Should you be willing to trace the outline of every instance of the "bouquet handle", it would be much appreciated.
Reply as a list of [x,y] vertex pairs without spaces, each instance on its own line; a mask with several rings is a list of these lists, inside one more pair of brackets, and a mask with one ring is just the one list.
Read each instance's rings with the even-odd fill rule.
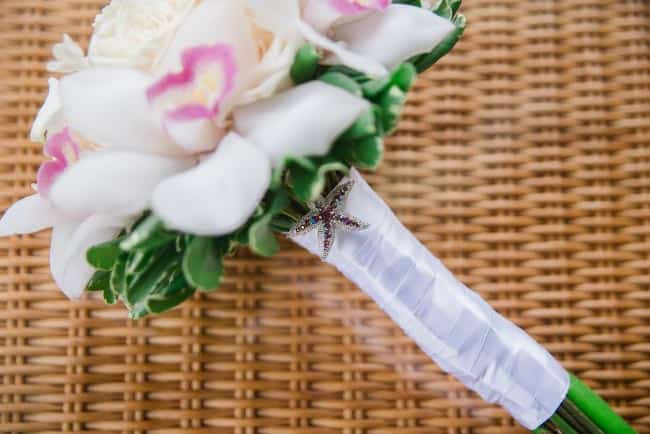
[[[369,229],[359,232],[340,232],[327,260],[364,291],[444,370],[453,375],[489,402],[498,403],[509,411],[521,424],[530,429],[537,428],[553,415],[565,397],[570,383],[568,374],[550,354],[519,328],[495,312],[482,298],[459,282],[400,222],[383,200],[370,187],[354,169],[350,177],[356,182],[347,202],[347,213],[369,223]],[[296,239],[299,244],[313,253],[318,255],[319,243],[314,232]]]
[[[416,343],[429,356],[445,371],[453,375],[487,401],[501,405],[519,422],[528,429],[535,430],[547,423],[562,408],[571,386],[572,392],[581,394],[583,402],[595,402],[585,387],[581,387],[546,350],[521,329],[500,315],[476,293],[466,287],[406,229],[383,201],[353,168],[350,178],[355,182],[347,202],[346,213],[369,224],[368,229],[357,232],[338,231],[336,240],[326,260],[371,297]],[[319,240],[315,231],[305,235],[292,237],[294,241],[314,254],[319,255]],[[634,432],[630,427],[630,431],[611,431],[617,433]]]

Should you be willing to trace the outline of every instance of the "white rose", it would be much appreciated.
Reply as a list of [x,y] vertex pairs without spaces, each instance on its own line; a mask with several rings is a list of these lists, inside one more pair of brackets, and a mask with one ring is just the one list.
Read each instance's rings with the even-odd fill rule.
[[167,48],[177,29],[187,15],[198,2],[197,0],[114,0],[95,18],[94,31],[90,42],[88,58],[91,65],[136,67],[146,70],[150,70]]

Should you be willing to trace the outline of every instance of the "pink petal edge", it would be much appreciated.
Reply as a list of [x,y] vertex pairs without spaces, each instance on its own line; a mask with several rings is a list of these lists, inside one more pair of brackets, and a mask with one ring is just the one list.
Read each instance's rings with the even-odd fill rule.
[[367,7],[354,0],[329,0],[331,5],[335,9],[340,13],[344,15],[354,15],[365,12],[376,10],[385,10],[391,4],[392,0],[373,0]]
[[[78,145],[72,137],[68,128],[66,126],[62,131],[51,136],[46,143],[44,147],[44,154],[51,159],[42,163],[37,173],[37,185],[38,191],[43,197],[47,197],[52,186],[56,179],[72,164],[79,158],[80,150]],[[66,155],[66,147],[70,147],[67,150],[72,152],[72,155]],[[71,161],[67,158],[71,156]]]
[[222,43],[210,46],[204,45],[190,48],[184,51],[181,57],[182,71],[178,73],[171,73],[165,76],[148,89],[146,94],[150,104],[168,92],[181,88],[187,87],[194,83],[198,68],[205,63],[214,62],[221,63],[223,70],[225,82],[222,92],[212,106],[207,106],[199,104],[185,104],[171,110],[165,114],[165,118],[176,121],[184,121],[211,118],[217,115],[224,100],[234,90],[237,71],[233,47]]

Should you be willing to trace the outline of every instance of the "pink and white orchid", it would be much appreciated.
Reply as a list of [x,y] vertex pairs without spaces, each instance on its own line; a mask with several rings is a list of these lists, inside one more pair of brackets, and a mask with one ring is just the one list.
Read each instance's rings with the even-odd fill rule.
[[311,43],[331,53],[327,61],[334,64],[340,63],[371,75],[380,76],[392,68],[414,56],[431,51],[455,28],[449,20],[440,17],[426,9],[400,4],[392,4],[391,0],[306,0],[304,11],[304,21],[300,25],[303,36]]
[[[335,140],[370,107],[366,100],[318,80],[291,88],[289,73],[298,49],[309,41],[331,55],[329,59],[378,76],[397,63],[434,47],[453,26],[448,22],[417,8],[391,5],[389,0],[152,0],[145,3],[134,0],[113,0],[98,18],[88,58],[69,37],[55,47],[56,61],[49,66],[68,75],[50,81],[50,93],[33,126],[31,139],[45,143],[44,153],[48,159],[38,172],[37,193],[14,204],[0,220],[0,236],[33,233],[53,226],[50,267],[57,283],[70,298],[80,297],[92,271],[84,259],[88,247],[111,239],[149,208],[174,229],[195,234],[220,236],[236,230],[251,216],[269,187],[272,167],[281,164],[286,156],[323,156]],[[328,24],[313,20],[314,9],[330,15]]]

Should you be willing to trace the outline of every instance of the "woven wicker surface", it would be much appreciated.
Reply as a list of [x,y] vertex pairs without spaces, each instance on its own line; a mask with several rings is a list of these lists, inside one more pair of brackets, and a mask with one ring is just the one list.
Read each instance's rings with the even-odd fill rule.
[[[650,433],[650,75],[650,3],[646,0],[466,0],[464,11],[471,22],[470,31],[452,55],[419,82],[399,132],[389,142],[385,165],[370,181],[424,243],[499,310],[541,340],[559,358],[610,401],[642,433]],[[124,310],[91,300],[71,304],[60,295],[48,275],[48,233],[0,240],[0,432],[309,434],[347,434],[522,433],[504,412],[485,403],[435,367],[361,292],[332,270],[290,244],[272,261],[243,256],[230,263],[228,280],[220,292],[201,296],[168,315],[140,322],[127,321]],[[0,210],[29,192],[42,152],[25,135],[47,89],[43,64],[63,31],[83,41],[100,0],[0,0]]]

